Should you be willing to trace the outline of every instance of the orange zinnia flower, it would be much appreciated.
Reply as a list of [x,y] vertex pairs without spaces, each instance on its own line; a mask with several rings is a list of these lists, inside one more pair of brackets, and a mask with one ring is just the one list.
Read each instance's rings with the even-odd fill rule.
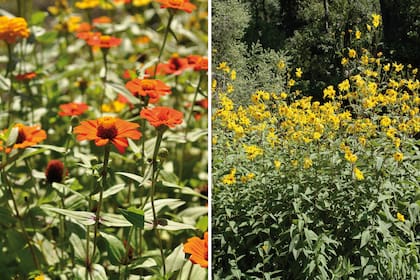
[[58,114],[61,116],[78,116],[82,114],[88,109],[88,105],[84,103],[80,103],[72,102],[71,103],[63,104],[59,106],[61,111]]
[[188,240],[186,244],[184,244],[184,252],[188,254],[191,254],[190,259],[191,262],[195,264],[199,264],[201,267],[206,268],[208,267],[208,234],[206,231],[204,234],[204,239],[201,239],[197,237],[193,237],[189,239]]
[[84,22],[80,23],[76,31],[78,33],[86,32],[90,32],[92,30],[92,26],[88,23],[87,22]]
[[[37,126],[26,126],[22,124],[16,124],[14,127],[18,128],[18,135],[14,145],[10,148],[6,148],[6,153],[8,153],[13,149],[23,149],[37,144],[46,139],[47,135],[45,131],[39,128],[41,127]],[[1,145],[2,143],[0,142],[0,151],[4,150],[3,149]]]
[[96,36],[100,36],[100,33],[98,32],[85,31],[81,31],[76,34],[76,37],[80,39],[87,41],[85,42],[89,41],[89,39]]
[[189,13],[196,9],[196,6],[193,4],[188,1],[190,0],[156,0],[157,2],[161,4],[161,8],[168,8],[182,10]]
[[201,107],[205,109],[208,109],[208,99],[206,98],[195,102],[195,104],[200,106]]
[[110,17],[106,16],[103,16],[95,18],[94,17],[93,22],[94,24],[98,24],[111,23],[112,21],[112,19]]
[[127,69],[125,69],[122,75],[122,78],[126,80],[128,80],[135,79],[137,76],[137,74],[135,70]]
[[[158,63],[156,73],[159,74],[166,74],[179,75],[183,73],[186,70],[191,68],[191,66],[189,63],[187,58],[180,58],[178,54],[173,54],[171,58],[169,59],[167,63]],[[155,71],[155,66],[148,68],[145,73],[149,75],[154,75]]]
[[5,40],[8,44],[14,43],[20,38],[25,38],[29,37],[30,32],[28,28],[27,27],[27,23],[25,19],[20,17],[10,18],[9,18],[5,16],[0,16],[0,40]]
[[165,65],[164,63],[163,71],[167,74],[180,75],[182,72],[190,67],[186,58],[181,58],[176,54],[174,54],[169,60]]
[[138,124],[126,121],[115,117],[106,116],[95,120],[82,121],[80,125],[74,128],[74,133],[78,135],[76,139],[79,141],[86,140],[94,140],[97,147],[98,146],[103,146],[111,142],[117,149],[120,153],[124,153],[126,147],[128,147],[128,142],[127,138],[138,140],[143,135],[136,129],[140,126]]
[[149,96],[149,102],[153,104],[157,102],[161,96],[171,93],[171,88],[161,81],[160,80],[146,79],[139,79],[135,79],[130,81],[126,83],[126,88],[135,96],[144,96],[142,97]]
[[191,55],[187,57],[188,63],[195,71],[207,71],[208,69],[208,58],[206,57],[201,56],[197,55]]
[[183,113],[174,109],[167,107],[155,107],[151,109],[147,108],[143,108],[140,113],[140,117],[147,120],[151,125],[158,128],[159,127],[164,126],[168,127],[173,128],[177,125],[183,123]]
[[19,74],[15,76],[15,79],[19,81],[27,81],[31,80],[37,76],[38,75],[34,72],[29,72],[27,73]]
[[122,39],[106,35],[103,35],[99,33],[98,33],[91,36],[87,39],[87,44],[93,47],[98,47],[107,49],[108,48],[109,48],[121,45]]

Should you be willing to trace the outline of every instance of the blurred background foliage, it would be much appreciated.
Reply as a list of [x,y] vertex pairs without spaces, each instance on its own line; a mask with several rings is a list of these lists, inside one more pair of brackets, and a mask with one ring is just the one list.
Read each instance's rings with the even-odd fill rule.
[[[221,62],[225,61],[240,73],[235,85],[235,90],[252,92],[263,85],[264,90],[278,90],[270,79],[256,82],[260,70],[270,68],[267,63],[267,56],[263,57],[257,54],[272,53],[271,64],[281,57],[291,65],[302,67],[305,83],[301,83],[302,90],[320,100],[322,89],[329,84],[339,81],[348,75],[340,64],[343,50],[354,44],[356,26],[364,27],[359,45],[369,45],[371,53],[381,52],[392,61],[397,61],[417,67],[420,65],[420,0],[397,1],[393,0],[356,0],[319,0],[313,1],[291,0],[213,0],[212,5],[212,31],[213,65],[216,66]],[[360,24],[371,21],[372,12],[382,15],[382,30],[377,36],[363,36],[367,27]]]

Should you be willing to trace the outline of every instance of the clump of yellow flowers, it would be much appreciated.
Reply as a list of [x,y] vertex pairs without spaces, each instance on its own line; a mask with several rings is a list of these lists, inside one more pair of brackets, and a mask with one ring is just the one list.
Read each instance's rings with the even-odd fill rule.
[[[327,85],[323,91],[324,101],[313,101],[311,96],[299,96],[291,90],[294,80],[290,77],[301,78],[304,71],[300,67],[290,68],[281,60],[277,66],[285,71],[285,90],[277,93],[260,90],[249,94],[248,104],[234,102],[230,94],[234,90],[230,83],[237,78],[237,72],[226,63],[222,63],[216,68],[225,75],[223,83],[213,82],[213,93],[216,98],[214,103],[213,122],[215,127],[213,137],[217,138],[216,149],[227,151],[234,148],[238,158],[235,164],[248,161],[257,164],[268,158],[274,170],[280,170],[280,162],[286,171],[293,169],[310,170],[322,165],[316,163],[322,153],[335,153],[348,164],[345,173],[355,181],[364,181],[373,172],[367,161],[366,151],[378,143],[388,145],[381,156],[392,159],[396,163],[403,162],[406,146],[402,145],[401,139],[407,139],[420,132],[419,97],[420,82],[417,78],[417,69],[395,62],[386,62],[381,52],[373,56],[363,48],[359,57],[356,50],[350,48],[347,59],[353,60],[345,67],[349,67],[355,62],[361,70],[344,79],[336,85]],[[230,173],[222,178],[223,184],[247,183],[250,178],[245,175],[236,175],[237,165],[232,165]],[[381,18],[373,15],[372,24],[374,28],[378,28]],[[284,156],[278,158],[279,153]]]

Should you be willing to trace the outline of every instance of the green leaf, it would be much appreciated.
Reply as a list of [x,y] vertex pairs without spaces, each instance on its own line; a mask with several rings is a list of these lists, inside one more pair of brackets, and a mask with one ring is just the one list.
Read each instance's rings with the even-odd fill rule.
[[314,241],[316,241],[318,238],[317,234],[313,231],[309,229],[305,228],[304,231],[305,236],[307,240]]
[[176,247],[172,253],[167,257],[165,263],[167,264],[166,267],[166,271],[167,273],[171,273],[179,270],[183,265],[185,261],[185,254],[183,250],[183,244],[181,243],[180,245]]
[[203,232],[207,231],[208,227],[208,216],[202,216],[202,218],[201,216],[195,226],[198,229]]
[[41,208],[44,210],[57,213],[68,217],[75,220],[80,223],[84,225],[91,225],[95,224],[95,217],[96,217],[95,213],[84,211],[76,211],[57,208],[46,205],[42,205]]
[[2,75],[0,75],[0,89],[6,92],[7,91],[10,89],[11,83],[10,79],[5,77]]
[[44,21],[47,15],[47,13],[42,11],[37,11],[32,14],[30,22],[31,22],[31,25],[38,25],[43,24]]
[[192,220],[194,222],[200,217],[208,214],[208,207],[201,206],[197,206],[195,207],[190,207],[180,212],[178,215],[180,218]]
[[6,146],[9,147],[13,145],[16,141],[18,137],[19,128],[15,127],[13,127],[10,131],[9,135],[6,142]]
[[376,208],[377,204],[375,201],[372,201],[369,206],[368,208],[368,212],[372,211]]
[[143,229],[144,227],[144,211],[140,209],[138,209],[134,207],[130,207],[126,210],[123,209],[119,209],[123,216],[132,224],[136,227]]
[[130,227],[133,225],[128,221],[126,220],[124,216],[117,214],[106,213],[102,213],[100,219],[100,223],[106,226],[111,227]]
[[125,256],[126,252],[126,251],[123,244],[118,238],[113,235],[102,232],[100,232],[100,235],[106,240],[107,246],[108,258],[109,256],[110,261],[113,265],[117,265],[121,264]]
[[[51,266],[59,262],[58,251],[56,250],[60,250],[41,234],[37,232],[34,237],[34,243],[37,248],[42,252],[44,252],[44,256],[47,263],[47,264]],[[67,253],[64,253],[65,256],[67,256]]]
[[136,98],[124,85],[115,83],[108,82],[107,81],[106,86],[109,86],[116,94],[120,94],[124,96],[130,103],[134,104],[138,104],[140,103],[139,99]]
[[85,245],[86,245],[76,234],[72,233],[70,236],[69,240],[70,242],[73,247],[75,258],[81,262],[82,263],[84,263],[86,258],[86,249]]
[[66,150],[66,148],[50,145],[36,145],[36,147],[43,148],[49,150],[55,151],[59,153],[64,154]]
[[148,179],[145,179],[145,178],[133,173],[123,172],[116,172],[116,174],[122,175],[131,179],[139,183],[141,187],[141,185]]
[[195,196],[202,198],[206,200],[209,198],[205,196],[194,190],[190,187],[186,186],[180,186],[175,183],[170,182],[163,180],[159,183],[161,183],[161,185],[166,187],[178,189],[180,193],[188,195]]
[[6,228],[10,228],[11,226],[16,220],[15,216],[14,216],[9,208],[5,207],[0,207],[0,225],[2,225],[6,227]]
[[[169,220],[165,219],[158,219],[159,221],[159,223],[156,228],[158,229],[162,229],[170,231],[183,230],[189,229],[196,230],[196,228],[194,226]],[[145,229],[153,229],[153,222],[152,224],[153,219],[151,219],[145,221]]]
[[[178,199],[158,199],[160,200],[155,200],[154,203],[156,213],[160,212],[163,208],[167,207],[172,210],[177,208],[185,204],[185,202]],[[146,220],[152,220],[153,218],[153,213],[151,201],[144,206],[144,215]]]
[[367,229],[363,231],[361,235],[361,241],[360,248],[363,248],[368,242],[370,238],[370,231]]
[[367,265],[364,269],[363,272],[363,276],[366,276],[370,274],[373,274],[377,273],[377,270],[375,266],[371,265]]
[[91,168],[92,166],[92,165],[91,161],[96,160],[96,157],[88,154],[83,154],[79,152],[76,150],[74,153],[74,157],[80,159],[83,163],[86,168]]
[[165,141],[171,142],[182,143],[190,142],[194,142],[201,138],[202,137],[207,135],[208,134],[207,129],[195,129],[187,133],[186,137],[185,138],[183,134],[176,133],[171,131],[166,133],[165,136]]
[[144,261],[140,259],[141,260],[136,261],[131,268],[133,269],[146,268],[151,268],[157,266],[157,263],[155,259],[153,258],[149,258],[145,260]]
[[[104,267],[98,264],[93,264],[91,267],[89,274],[90,275],[89,279],[102,280],[108,280]],[[78,266],[76,266],[73,270],[74,275],[76,280],[85,280],[86,271],[86,267]]]
[[[206,268],[202,268],[201,266],[197,264],[193,264],[191,261],[187,261],[183,267],[181,272],[176,279],[179,280],[186,280],[190,279],[199,280],[206,280],[207,278],[207,270]],[[240,277],[238,277],[238,279],[243,279]]]
[[132,139],[128,138],[128,140],[129,146],[134,153],[134,154],[138,155],[136,154],[140,154],[141,150],[139,146],[137,146],[137,145]]
[[49,31],[51,32],[47,32],[40,36],[36,38],[38,42],[46,44],[50,44],[55,42],[58,36],[58,32],[56,31]]
[[187,141],[191,142],[195,142],[196,141],[200,138],[204,136],[207,136],[208,132],[207,129],[195,129],[187,133]]
[[[118,184],[110,188],[103,192],[103,198],[106,198],[115,194],[119,192],[125,188],[126,184]],[[90,197],[94,200],[99,201],[100,192]]]

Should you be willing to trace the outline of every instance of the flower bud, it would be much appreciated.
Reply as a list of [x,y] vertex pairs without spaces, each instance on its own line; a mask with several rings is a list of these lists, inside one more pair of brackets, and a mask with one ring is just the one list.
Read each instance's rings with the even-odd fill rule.
[[61,182],[62,182],[64,175],[64,164],[59,160],[51,160],[48,164],[45,173],[47,182],[51,184],[54,182],[60,183]]

